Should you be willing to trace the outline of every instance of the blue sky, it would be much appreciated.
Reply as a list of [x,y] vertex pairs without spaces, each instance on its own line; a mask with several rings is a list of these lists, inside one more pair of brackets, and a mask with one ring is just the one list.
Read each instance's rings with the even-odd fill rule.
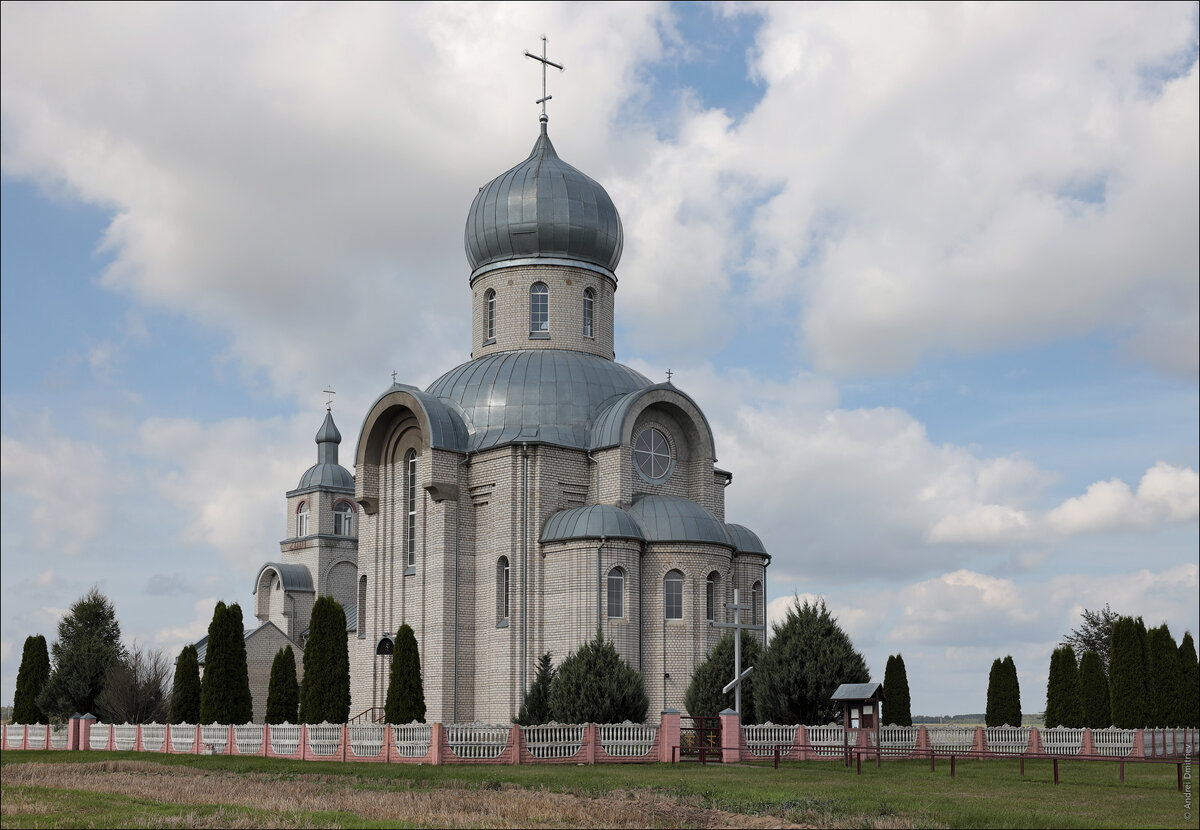
[[277,553],[286,491],[309,464],[328,384],[348,457],[364,410],[392,376],[423,385],[468,357],[469,296],[461,226],[475,189],[525,156],[536,135],[538,68],[520,55],[545,32],[565,72],[550,74],[551,133],[560,154],[609,189],[628,234],[617,297],[617,358],[654,378],[669,369],[713,421],[720,466],[734,471],[727,516],[758,530],[775,556],[767,589],[776,615],[793,596],[824,596],[880,677],[888,654],[905,654],[916,712],[981,712],[991,659],[1015,655],[1027,712],[1041,711],[1049,652],[1085,608],[1104,605],[1197,633],[1199,484],[1197,11],[1195,4],[1104,4],[1079,7],[633,4],[441,6],[59,7],[5,4],[3,13],[3,144],[0,285],[2,483],[0,699],[10,703],[24,637],[53,631],[61,611],[94,583],[115,600],[126,639],[171,651],[203,634],[216,599],[248,603],[255,569]]

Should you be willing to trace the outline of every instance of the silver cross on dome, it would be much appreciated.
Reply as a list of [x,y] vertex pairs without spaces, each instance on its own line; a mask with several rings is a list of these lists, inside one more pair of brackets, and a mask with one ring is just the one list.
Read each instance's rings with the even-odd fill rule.
[[552,66],[563,72],[565,68],[560,64],[550,61],[546,56],[548,38],[542,34],[543,51],[541,56],[532,53],[527,50],[524,52],[524,56],[534,59],[542,64],[542,97],[534,103],[541,104],[542,110],[539,120],[542,122],[548,122],[548,116],[546,110],[546,102],[553,97],[547,94],[546,81],[546,70],[547,66]]

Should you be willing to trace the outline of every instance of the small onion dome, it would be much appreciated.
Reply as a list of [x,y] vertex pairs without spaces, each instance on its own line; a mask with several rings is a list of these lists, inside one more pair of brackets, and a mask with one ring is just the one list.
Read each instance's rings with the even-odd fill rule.
[[642,495],[635,497],[628,512],[638,524],[648,542],[696,542],[717,544],[729,547],[734,547],[725,530],[724,524],[705,508],[688,499],[666,495]]
[[558,157],[542,122],[542,131],[527,159],[482,187],[471,205],[465,228],[465,250],[474,274],[487,265],[529,258],[547,258],[573,261],[598,267],[612,276],[623,252],[623,233],[620,219],[612,200],[601,185]]
[[354,492],[354,476],[338,463],[338,447],[342,438],[332,418],[331,412],[327,411],[325,419],[315,438],[318,448],[317,464],[309,468],[303,475],[295,491],[315,489],[329,489]]
[[544,544],[552,542],[581,539],[620,538],[644,540],[642,532],[627,512],[615,506],[604,504],[596,504],[562,510],[552,515],[547,521],[540,540]]

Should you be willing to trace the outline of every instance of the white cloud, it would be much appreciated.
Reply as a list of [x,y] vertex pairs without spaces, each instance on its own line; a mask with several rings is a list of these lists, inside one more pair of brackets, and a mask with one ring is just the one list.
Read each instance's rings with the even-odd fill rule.
[[1150,527],[1157,523],[1194,521],[1200,513],[1200,478],[1195,470],[1158,462],[1142,478],[1136,493],[1118,479],[1091,484],[1084,495],[1067,500],[1046,515],[1046,525],[1055,532],[1068,535]]
[[149,639],[158,647],[164,649],[169,655],[175,655],[184,646],[190,643],[194,643],[206,635],[213,616],[213,610],[218,600],[214,597],[207,597],[193,602],[193,618],[184,624],[159,628]]

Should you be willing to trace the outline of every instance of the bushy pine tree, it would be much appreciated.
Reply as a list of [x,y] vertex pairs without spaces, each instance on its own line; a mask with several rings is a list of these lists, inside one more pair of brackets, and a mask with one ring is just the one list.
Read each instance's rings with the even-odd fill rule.
[[1190,632],[1185,631],[1179,649],[1180,676],[1182,685],[1176,717],[1177,725],[1196,728],[1200,726],[1200,672],[1195,645]]
[[844,683],[862,683],[871,680],[865,660],[828,610],[823,599],[802,602],[798,601],[789,607],[782,622],[772,626],[772,637],[756,672],[755,691],[756,716],[763,722],[794,724],[824,724],[840,717],[841,708],[830,700],[837,687]]
[[548,652],[539,657],[535,677],[520,708],[516,721],[519,725],[528,726],[546,723],[551,720],[550,709],[550,690],[557,671],[552,665],[551,654]]
[[1015,726],[1021,726],[1023,717],[1018,674],[1012,655],[1007,655],[1003,663],[1006,677],[1005,684],[1006,693],[1004,698],[1006,709],[1004,713],[1005,723]]
[[[734,678],[734,632],[728,632],[718,641],[707,659],[696,668],[685,694],[685,706],[689,714],[694,717],[719,715],[721,711],[734,708],[735,696],[733,692],[723,693],[722,688]],[[749,631],[741,631],[742,670],[754,665],[755,669],[743,682],[741,722],[745,724],[758,724],[754,702],[754,689],[756,677],[762,658],[762,647],[758,637]]]
[[299,718],[302,723],[346,723],[349,718],[350,694],[350,677],[345,614],[341,605],[330,595],[318,597],[314,604],[311,617],[309,639],[305,645],[303,659],[304,673],[300,693]]
[[1083,716],[1079,673],[1072,647],[1068,645],[1057,648],[1052,652],[1047,687],[1047,700],[1045,714],[1045,726],[1050,727],[1063,726],[1077,728],[1083,726]]
[[294,652],[290,644],[278,651],[273,661],[270,675],[265,717],[265,722],[269,724],[297,723],[299,693]]
[[405,622],[397,632],[385,706],[385,720],[392,724],[424,723],[426,711],[418,645],[412,628]]
[[17,678],[12,715],[12,722],[16,724],[44,724],[50,722],[48,718],[37,705],[37,700],[50,676],[51,668],[47,643],[44,635],[33,635],[26,638]]
[[883,704],[884,718],[887,725],[912,726],[910,690],[906,674],[906,668],[901,654],[889,656],[886,666],[884,678],[884,690],[886,697]]
[[1181,693],[1179,655],[1178,646],[1170,633],[1166,623],[1147,632],[1147,670],[1146,727],[1171,727],[1179,725],[1174,722]]
[[75,713],[96,713],[97,703],[110,669],[117,665],[125,652],[121,644],[120,629],[113,604],[94,587],[89,592],[75,602],[59,622],[57,639],[51,648],[53,667],[50,676],[37,700],[37,707],[52,719],[65,720]]
[[183,648],[177,660],[170,704],[170,723],[183,723],[194,724],[200,721],[201,685],[197,650],[194,645],[190,644]]
[[602,632],[598,629],[595,637],[564,659],[551,686],[550,709],[552,720],[562,723],[599,723],[644,722],[649,705],[642,676],[619,655],[612,643],[603,639]]
[[1124,729],[1135,729],[1144,726],[1145,715],[1144,711],[1145,685],[1143,671],[1142,641],[1139,631],[1138,621],[1130,617],[1122,617],[1113,626],[1112,643],[1110,651],[1109,679],[1112,725]]
[[1101,729],[1113,725],[1109,704],[1109,687],[1101,656],[1093,651],[1087,651],[1081,658],[1079,671],[1081,692],[1081,700],[1084,726],[1093,729]]

